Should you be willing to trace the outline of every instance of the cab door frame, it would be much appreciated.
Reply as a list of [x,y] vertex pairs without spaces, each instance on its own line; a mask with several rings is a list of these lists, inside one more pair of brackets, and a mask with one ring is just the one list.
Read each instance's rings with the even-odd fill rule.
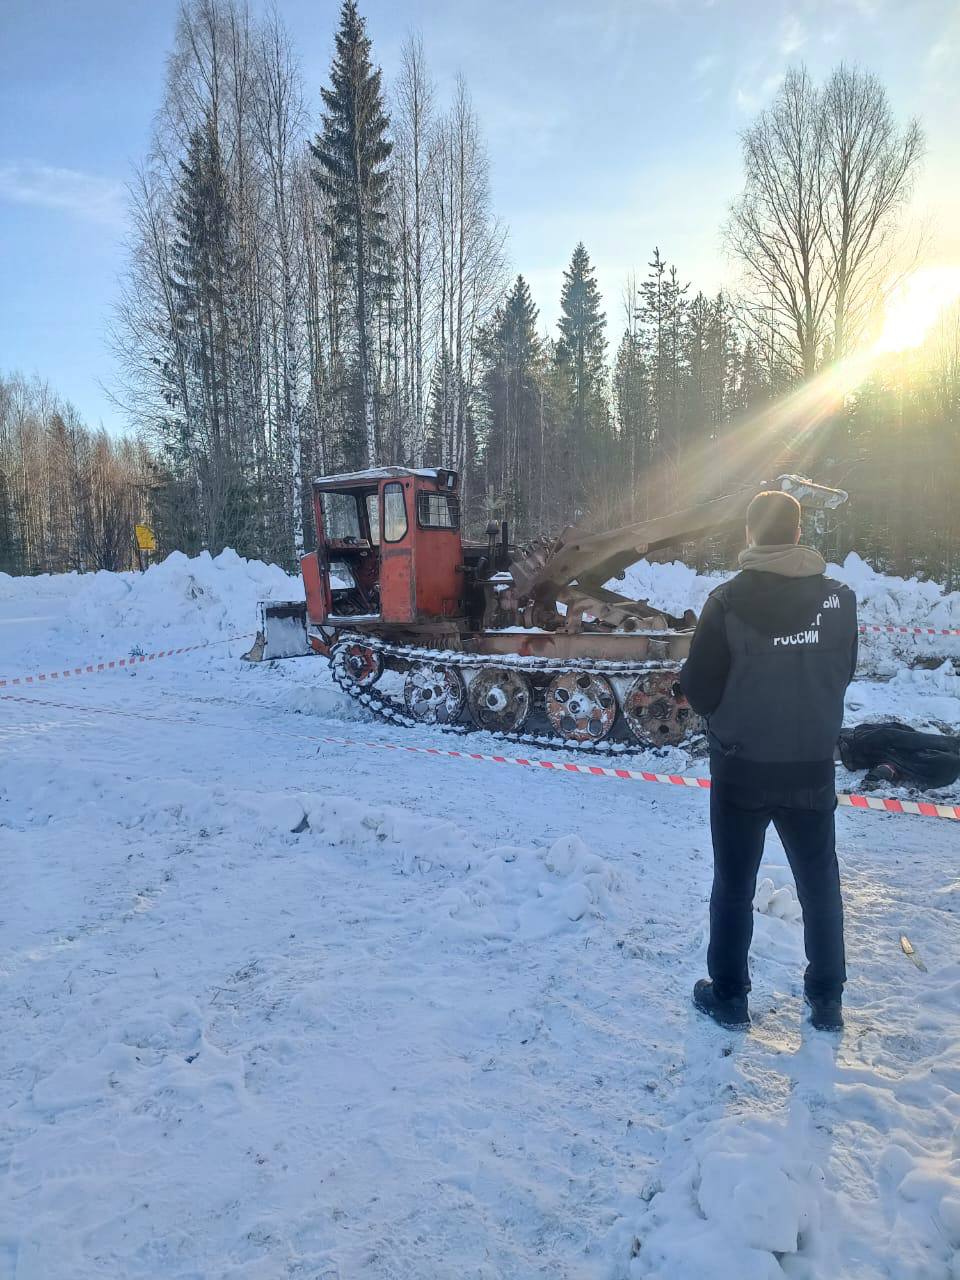
[[[380,583],[381,621],[393,623],[412,623],[416,621],[415,543],[416,533],[415,492],[412,478],[390,478],[381,481],[379,486],[380,510]],[[402,502],[402,522],[400,507]]]

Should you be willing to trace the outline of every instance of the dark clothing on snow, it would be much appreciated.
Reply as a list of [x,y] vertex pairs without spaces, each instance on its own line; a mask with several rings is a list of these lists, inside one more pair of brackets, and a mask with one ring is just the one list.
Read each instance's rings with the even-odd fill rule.
[[820,573],[804,577],[787,577],[750,568],[716,589],[706,601],[679,683],[693,708],[707,720],[712,774],[716,779],[741,785],[790,790],[829,785],[834,777],[834,753],[842,722],[844,693],[855,669],[857,654],[856,598],[850,589]]
[[803,912],[805,950],[808,962],[804,989],[813,1000],[840,999],[845,979],[842,908],[834,829],[835,794],[832,787],[808,794],[809,806],[798,805],[799,793],[792,793],[786,806],[778,795],[715,782],[711,790],[711,825],[714,853],[714,880],[710,903],[710,935],[708,971],[720,998],[744,997],[750,989],[748,954],[753,931],[753,901],[767,826],[772,821],[787,854]]
[[842,723],[845,692],[855,670],[857,655],[856,598],[849,588],[824,576],[824,563],[817,553],[806,547],[758,547],[742,554],[743,571],[714,591],[705,604],[679,682],[691,705],[706,720],[712,777],[711,810],[714,862],[708,970],[719,998],[733,998],[749,992],[748,954],[753,928],[753,900],[766,829],[772,821],[787,852],[802,908],[807,959],[806,990],[814,999],[840,999],[845,978],[841,900],[834,831],[834,753]]

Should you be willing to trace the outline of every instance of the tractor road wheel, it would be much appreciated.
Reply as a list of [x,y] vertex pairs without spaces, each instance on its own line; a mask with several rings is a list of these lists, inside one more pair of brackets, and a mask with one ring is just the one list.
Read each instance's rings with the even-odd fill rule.
[[407,674],[404,686],[405,703],[411,716],[422,724],[452,724],[460,717],[466,696],[464,682],[458,670],[454,668],[431,664],[414,666]]
[[674,692],[678,672],[671,671],[655,671],[639,676],[626,695],[623,708],[625,720],[634,736],[641,745],[648,747],[673,746],[679,745],[699,730],[702,725],[683,694]]
[[577,743],[600,742],[610,733],[617,716],[617,701],[611,684],[603,675],[572,671],[555,676],[546,690],[545,701],[546,714],[556,732],[569,741]]
[[532,702],[531,686],[525,676],[518,672],[503,668],[486,667],[480,670],[470,683],[467,697],[471,713],[479,728],[495,732],[516,733],[521,731],[530,713]]

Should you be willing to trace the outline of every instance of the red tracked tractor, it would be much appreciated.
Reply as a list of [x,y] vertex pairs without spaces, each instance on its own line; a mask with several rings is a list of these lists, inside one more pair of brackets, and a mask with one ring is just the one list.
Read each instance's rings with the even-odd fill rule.
[[676,745],[692,740],[700,730],[696,716],[674,686],[697,619],[690,609],[681,618],[609,590],[604,584],[645,555],[722,530],[742,528],[749,500],[763,488],[783,488],[807,507],[830,509],[846,501],[847,494],[786,474],[772,484],[752,486],[677,513],[594,534],[570,527],[558,536],[521,547],[509,543],[506,524],[488,526],[486,543],[461,538],[458,475],[452,470],[389,467],[317,479],[313,485],[318,547],[301,559],[307,601],[260,604],[261,630],[247,658],[258,661],[315,652],[328,657],[337,683],[381,718],[400,724],[488,730],[518,741],[593,749],[621,750]]

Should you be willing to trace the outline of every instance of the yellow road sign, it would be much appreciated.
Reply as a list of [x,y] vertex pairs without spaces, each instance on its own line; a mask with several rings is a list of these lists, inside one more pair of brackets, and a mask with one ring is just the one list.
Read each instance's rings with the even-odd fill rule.
[[153,532],[147,525],[137,524],[135,527],[135,534],[138,549],[142,551],[152,551],[156,550],[156,540]]

